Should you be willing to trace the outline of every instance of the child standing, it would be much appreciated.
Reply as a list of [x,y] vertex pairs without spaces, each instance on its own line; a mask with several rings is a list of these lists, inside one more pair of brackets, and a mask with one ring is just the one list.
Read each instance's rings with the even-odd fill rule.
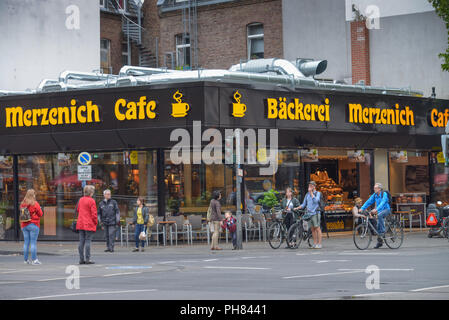
[[236,227],[237,221],[233,216],[231,211],[226,211],[225,214],[225,218],[222,222],[222,228],[226,230],[227,229],[229,230],[232,240],[233,247],[232,251],[237,249],[237,236],[236,232],[237,226]]

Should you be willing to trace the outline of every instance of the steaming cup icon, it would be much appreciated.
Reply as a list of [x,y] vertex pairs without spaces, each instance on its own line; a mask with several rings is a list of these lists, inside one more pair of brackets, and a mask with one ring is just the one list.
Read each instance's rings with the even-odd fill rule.
[[233,111],[232,115],[235,117],[244,117],[247,109],[246,105],[242,103],[240,103],[240,100],[242,96],[237,90],[234,95],[234,100],[235,98],[236,103],[233,103]]
[[190,109],[190,107],[188,103],[186,103],[182,102],[182,99],[183,95],[179,91],[175,91],[177,92],[173,95],[173,99],[177,101],[177,103],[172,103],[172,116],[175,117],[185,117]]

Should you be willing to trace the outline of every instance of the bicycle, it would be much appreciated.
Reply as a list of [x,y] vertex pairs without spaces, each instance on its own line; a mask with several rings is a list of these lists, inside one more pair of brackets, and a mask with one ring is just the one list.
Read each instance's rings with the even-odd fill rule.
[[[390,214],[385,220],[385,233],[384,240],[387,246],[391,249],[398,249],[402,245],[404,237],[404,230],[399,220],[395,217]],[[356,247],[361,250],[364,250],[368,248],[372,240],[372,236],[375,235],[379,236],[379,234],[372,224],[367,216],[362,217],[362,223],[355,228],[353,232],[353,240]]]
[[[302,241],[307,241],[309,247],[313,246],[312,240],[313,241],[312,233],[310,228],[309,227],[306,231],[304,228],[304,224],[305,220],[303,220],[303,215],[301,215],[295,223],[289,228],[287,236],[288,242],[289,244],[293,244],[289,247],[296,250],[300,245]],[[304,214],[304,210],[299,212]]]
[[273,249],[278,249],[284,241],[284,238],[287,243],[287,246],[291,247],[290,246],[287,240],[288,240],[287,234],[288,232],[284,223],[283,210],[279,210],[272,214],[273,218],[268,228],[268,233],[267,237],[270,245]]

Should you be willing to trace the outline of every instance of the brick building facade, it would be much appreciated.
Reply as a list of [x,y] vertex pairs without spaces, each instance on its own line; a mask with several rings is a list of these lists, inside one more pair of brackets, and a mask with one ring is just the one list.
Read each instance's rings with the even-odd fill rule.
[[[198,6],[197,13],[197,47],[198,67],[205,68],[220,68],[228,69],[231,65],[239,63],[241,59],[248,59],[248,25],[255,23],[263,24],[263,36],[264,58],[283,58],[282,21],[282,0],[244,0],[204,6]],[[146,37],[159,37],[158,53],[160,66],[164,66],[164,54],[172,52],[176,60],[176,35],[182,34],[184,30],[182,18],[182,10],[174,10],[166,12],[157,6],[157,0],[147,0],[144,5],[145,14],[144,27],[147,31]],[[159,11],[158,15],[154,14]]]
[[[122,27],[122,19],[121,15],[113,13],[101,11],[100,14],[100,38],[103,40],[109,40],[109,66],[102,65],[103,72],[107,73],[118,74],[122,66],[128,64],[123,62],[122,49],[122,45],[127,44],[127,38],[123,36]],[[139,52],[137,47],[131,42],[131,65],[139,65]]]

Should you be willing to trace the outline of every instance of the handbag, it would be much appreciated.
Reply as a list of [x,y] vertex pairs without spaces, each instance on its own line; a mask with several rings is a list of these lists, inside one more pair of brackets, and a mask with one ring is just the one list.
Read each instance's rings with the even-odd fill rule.
[[75,233],[79,233],[79,230],[76,229],[77,223],[77,221],[76,214],[78,210],[79,201],[79,199],[75,208],[74,217],[72,221],[72,223],[70,227],[71,231]]
[[31,221],[31,215],[29,209],[26,207],[22,208],[21,209],[19,219],[20,222],[27,222]]
[[312,216],[311,214],[307,212],[308,213],[305,213],[302,217],[302,218],[304,221],[308,221],[312,218],[313,214]]
[[146,239],[146,234],[145,229],[147,228],[144,228],[144,232],[143,230],[139,235],[139,240],[143,241],[144,240]]
[[147,222],[148,227],[152,227],[154,225],[155,221],[154,216],[150,214],[149,216],[148,223]]

